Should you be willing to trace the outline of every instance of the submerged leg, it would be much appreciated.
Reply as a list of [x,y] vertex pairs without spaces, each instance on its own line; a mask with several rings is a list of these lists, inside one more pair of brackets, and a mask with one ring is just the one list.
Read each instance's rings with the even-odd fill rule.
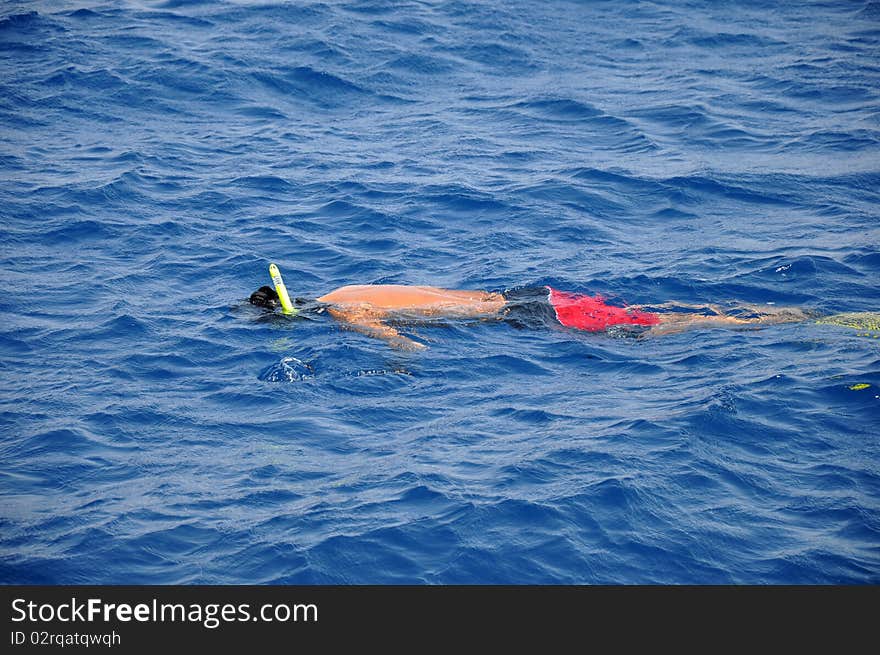
[[700,314],[675,312],[677,313],[664,313],[658,314],[661,323],[652,327],[650,333],[656,335],[677,333],[693,327],[709,326],[743,326],[752,324],[754,320],[740,319],[735,317],[719,315],[711,316]]
[[[732,327],[742,327],[805,321],[811,317],[803,310],[795,307],[778,307],[766,305],[760,305],[740,304],[728,310],[724,310],[717,305],[689,305],[678,303],[665,303],[654,307],[674,307],[707,308],[713,311],[716,315],[708,315],[697,313],[669,312],[658,313],[660,324],[652,328],[651,334],[668,334],[680,332],[691,327],[707,326]],[[741,310],[747,310],[751,315],[746,317],[733,316],[726,312]]]
[[628,308],[632,308],[643,311],[650,311],[674,308],[679,308],[709,310],[717,314],[722,315],[726,312],[720,305],[709,303],[702,303],[696,304],[672,301],[658,304],[644,305],[627,305]]
[[746,319],[754,323],[771,324],[806,321],[812,317],[809,312],[797,307],[778,307],[774,305],[765,305],[741,303],[731,309],[734,310],[742,309],[755,315]]

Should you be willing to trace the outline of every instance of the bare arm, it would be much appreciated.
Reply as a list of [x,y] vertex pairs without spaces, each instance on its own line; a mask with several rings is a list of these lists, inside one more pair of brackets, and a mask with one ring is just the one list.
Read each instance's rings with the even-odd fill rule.
[[424,350],[426,346],[399,333],[395,328],[384,323],[374,310],[360,307],[352,307],[350,308],[329,308],[328,312],[335,318],[351,329],[371,337],[384,339],[392,347],[403,350]]

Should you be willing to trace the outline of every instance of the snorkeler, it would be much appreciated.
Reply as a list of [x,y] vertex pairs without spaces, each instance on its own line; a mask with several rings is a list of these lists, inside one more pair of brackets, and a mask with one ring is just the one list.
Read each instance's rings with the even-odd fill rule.
[[[500,292],[476,290],[453,290],[427,286],[389,285],[350,285],[341,287],[312,301],[296,299],[298,307],[315,311],[325,311],[351,329],[386,340],[391,346],[406,350],[422,349],[426,346],[400,333],[392,324],[439,319],[503,320],[520,327],[534,327],[553,324],[590,332],[610,331],[632,335],[673,333],[695,326],[725,326],[732,327],[802,321],[811,317],[801,309],[766,306],[739,305],[729,311],[715,305],[694,305],[679,303],[665,303],[651,306],[635,305],[620,307],[609,304],[601,297],[559,291],[548,286],[522,288]],[[278,276],[273,278],[283,297],[266,285],[250,295],[250,303],[272,309],[287,303],[289,313],[296,313]]]

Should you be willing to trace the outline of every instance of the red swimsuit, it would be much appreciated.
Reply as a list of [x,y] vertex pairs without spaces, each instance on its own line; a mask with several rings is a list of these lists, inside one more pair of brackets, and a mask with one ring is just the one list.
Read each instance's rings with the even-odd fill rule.
[[611,326],[624,324],[650,326],[658,324],[660,320],[658,314],[608,305],[600,295],[595,297],[559,291],[548,286],[549,292],[549,300],[556,314],[556,318],[562,325],[587,331],[602,331]]

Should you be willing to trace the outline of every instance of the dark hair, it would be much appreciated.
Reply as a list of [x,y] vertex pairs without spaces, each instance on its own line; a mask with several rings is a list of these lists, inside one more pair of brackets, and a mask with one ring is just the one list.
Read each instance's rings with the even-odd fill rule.
[[256,291],[252,293],[249,299],[249,302],[254,305],[265,307],[272,309],[276,308],[279,304],[278,296],[275,290],[268,286],[262,286]]

